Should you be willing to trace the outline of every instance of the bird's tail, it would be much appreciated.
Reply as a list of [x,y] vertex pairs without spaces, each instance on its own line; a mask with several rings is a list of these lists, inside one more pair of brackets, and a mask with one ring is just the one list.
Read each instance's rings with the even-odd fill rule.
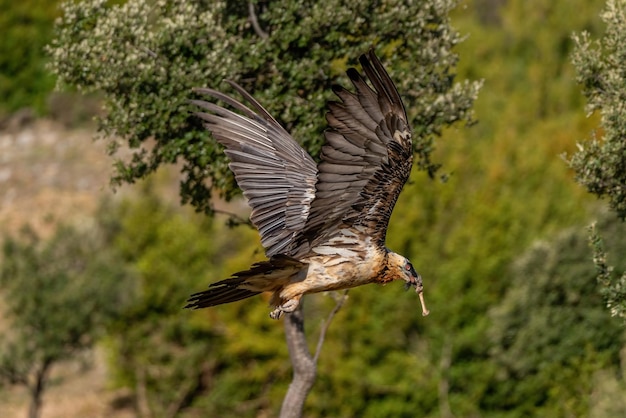
[[293,275],[302,269],[306,264],[285,255],[275,255],[269,260],[253,264],[250,269],[236,273],[230,278],[211,284],[208,289],[191,295],[185,308],[198,309],[237,301],[254,296],[265,291],[273,291],[281,287]]

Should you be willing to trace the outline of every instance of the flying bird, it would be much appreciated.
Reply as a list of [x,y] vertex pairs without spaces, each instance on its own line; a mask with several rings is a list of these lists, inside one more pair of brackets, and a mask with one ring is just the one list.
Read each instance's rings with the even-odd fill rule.
[[424,303],[422,279],[408,259],[388,249],[385,244],[389,219],[399,195],[411,172],[413,158],[411,132],[404,106],[396,87],[374,52],[370,51],[358,58],[371,87],[356,69],[350,68],[347,72],[356,92],[334,85],[333,90],[339,100],[328,103],[326,139],[318,164],[269,113],[262,105],[240,86],[231,81],[226,81],[248,102],[250,107],[231,97],[213,89],[199,88],[194,91],[225,103],[234,111],[210,101],[191,100],[203,110],[195,113],[218,142],[224,146],[237,182],[252,209],[250,219],[259,232],[268,259],[254,264],[247,270],[235,273],[229,278],[211,284],[207,290],[191,295],[186,307],[197,309],[238,301],[264,292],[272,292],[270,317],[276,319],[295,310],[304,294],[346,289],[371,283],[384,284],[396,279],[404,280],[407,288],[414,286],[420,298],[423,316],[429,313]]

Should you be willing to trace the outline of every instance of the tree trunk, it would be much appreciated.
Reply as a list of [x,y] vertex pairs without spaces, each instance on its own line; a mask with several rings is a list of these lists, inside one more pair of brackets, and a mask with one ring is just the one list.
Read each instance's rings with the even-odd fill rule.
[[297,418],[301,417],[305,400],[315,381],[316,375],[316,363],[308,348],[304,330],[304,318],[301,304],[293,313],[287,314],[284,320],[285,335],[288,348],[293,369],[293,378],[283,402],[280,413],[280,418]]
[[144,368],[140,366],[135,370],[136,384],[136,391],[137,411],[139,416],[143,418],[152,418],[152,412],[149,404],[147,391],[146,384],[146,372]]
[[281,407],[280,418],[300,418],[302,414],[305,401],[316,379],[317,365],[325,337],[331,322],[348,298],[348,290],[345,290],[341,295],[333,293],[336,302],[335,306],[331,311],[321,329],[318,339],[315,354],[311,355],[307,343],[304,328],[304,317],[302,309],[302,300],[296,311],[285,316],[284,320],[285,335],[293,370],[293,378]]
[[28,417],[31,418],[39,418],[41,410],[43,393],[44,392],[47,375],[51,363],[45,359],[40,369],[36,372],[34,385],[30,388],[31,394],[31,400],[29,408]]

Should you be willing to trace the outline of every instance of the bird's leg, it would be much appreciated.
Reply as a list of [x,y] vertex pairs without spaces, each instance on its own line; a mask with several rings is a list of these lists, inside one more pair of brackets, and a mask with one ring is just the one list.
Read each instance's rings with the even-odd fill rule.
[[295,311],[298,306],[300,302],[301,296],[292,298],[286,301],[282,304],[278,306],[269,314],[272,319],[279,319],[283,313],[291,313]]
[[284,312],[289,313],[293,313],[291,312],[295,311],[298,306],[300,301],[300,297],[296,297],[288,300],[280,306],[280,309]]

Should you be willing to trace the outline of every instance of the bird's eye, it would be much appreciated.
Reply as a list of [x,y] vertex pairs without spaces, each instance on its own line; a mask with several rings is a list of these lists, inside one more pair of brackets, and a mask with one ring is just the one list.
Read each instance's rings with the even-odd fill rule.
[[411,265],[407,263],[405,266],[405,270],[408,271],[412,270],[411,269]]

